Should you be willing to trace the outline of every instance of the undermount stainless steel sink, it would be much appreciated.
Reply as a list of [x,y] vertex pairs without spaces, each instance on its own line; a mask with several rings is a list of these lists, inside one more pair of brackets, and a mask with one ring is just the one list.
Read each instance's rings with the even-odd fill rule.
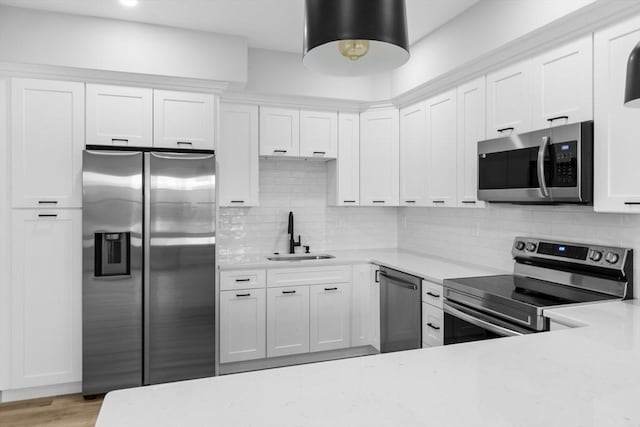
[[331,259],[336,257],[328,254],[310,255],[312,254],[300,255],[290,255],[277,255],[266,258],[271,261],[295,261],[312,260],[316,260]]

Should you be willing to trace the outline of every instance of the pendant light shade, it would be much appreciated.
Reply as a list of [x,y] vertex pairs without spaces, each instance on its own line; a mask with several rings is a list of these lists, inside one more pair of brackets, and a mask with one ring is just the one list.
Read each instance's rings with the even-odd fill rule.
[[409,59],[409,46],[407,33],[405,0],[306,0],[306,8],[303,63],[307,68],[323,73],[337,75],[360,75],[378,73],[399,67]]
[[640,106],[640,41],[632,51],[628,59],[626,76],[625,95],[624,102],[625,106],[639,108]]

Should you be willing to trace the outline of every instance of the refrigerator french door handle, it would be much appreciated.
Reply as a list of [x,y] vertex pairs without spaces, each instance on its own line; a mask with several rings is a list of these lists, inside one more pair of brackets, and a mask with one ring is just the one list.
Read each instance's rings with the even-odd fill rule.
[[143,214],[144,218],[143,223],[143,263],[144,267],[143,272],[143,340],[144,344],[143,349],[143,384],[149,384],[150,380],[150,284],[150,211],[151,207],[150,194],[150,154],[145,152],[143,166]]
[[179,154],[151,152],[150,155],[157,158],[166,159],[175,159],[198,160],[207,160],[216,157],[212,154],[202,154],[192,153],[194,154],[188,153],[179,153]]
[[550,140],[550,136],[543,136],[541,145],[540,145],[537,157],[537,173],[540,190],[540,194],[542,198],[549,198],[549,192],[546,184],[546,180],[544,168],[544,157],[546,153]]

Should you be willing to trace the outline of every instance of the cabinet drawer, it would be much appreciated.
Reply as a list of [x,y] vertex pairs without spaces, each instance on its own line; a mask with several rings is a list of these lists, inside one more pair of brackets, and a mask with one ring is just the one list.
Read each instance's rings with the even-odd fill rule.
[[255,269],[251,270],[245,270],[223,271],[220,272],[220,290],[224,291],[228,290],[247,289],[264,288],[266,283],[266,273],[264,269]]
[[298,267],[270,269],[267,270],[267,287],[293,286],[322,284],[343,283],[350,283],[352,279],[352,266],[348,265],[346,266],[314,267]]
[[429,304],[442,309],[443,305],[443,285],[437,284],[422,280],[422,301]]
[[422,303],[422,341],[429,346],[438,346],[443,345],[443,331],[444,333],[443,311],[427,303]]

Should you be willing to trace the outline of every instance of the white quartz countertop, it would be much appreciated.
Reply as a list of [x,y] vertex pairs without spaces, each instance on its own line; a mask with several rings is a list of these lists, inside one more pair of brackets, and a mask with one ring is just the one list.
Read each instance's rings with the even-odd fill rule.
[[355,358],[117,391],[107,395],[98,418],[97,427],[229,426],[240,427],[352,427],[477,426],[505,427],[640,426],[640,301],[619,302],[614,302],[555,309],[547,311],[550,316],[566,323],[588,325],[579,328],[433,348]]
[[364,263],[371,263],[397,269],[435,283],[441,283],[445,279],[504,273],[487,267],[456,262],[449,260],[396,249],[369,249],[365,250],[333,251],[320,252],[316,254],[330,254],[336,257],[331,259],[299,261],[270,261],[266,257],[245,258],[237,261],[220,263],[218,269],[223,270],[253,269],[258,268],[282,268],[338,265]]

